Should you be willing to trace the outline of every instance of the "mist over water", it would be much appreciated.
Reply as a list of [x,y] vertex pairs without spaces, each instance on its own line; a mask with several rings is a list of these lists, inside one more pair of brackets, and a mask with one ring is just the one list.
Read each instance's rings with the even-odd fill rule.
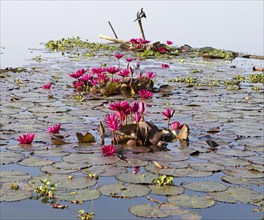
[[135,20],[137,11],[143,8],[148,18],[142,20],[146,38],[152,42],[171,40],[177,45],[189,44],[193,47],[199,47],[210,46],[222,49],[229,49],[233,51],[263,55],[263,25],[263,11],[264,5],[263,1],[15,1],[1,0],[1,46],[6,49],[1,49],[1,66],[11,63],[11,57],[13,63],[22,62],[25,58],[30,57],[30,53],[27,48],[40,47],[40,42],[46,42],[50,40],[57,40],[63,37],[80,37],[88,40],[92,42],[108,42],[97,37],[100,34],[114,36],[107,22],[111,22],[120,39],[128,40],[132,37],[141,37],[137,22],[132,22]]

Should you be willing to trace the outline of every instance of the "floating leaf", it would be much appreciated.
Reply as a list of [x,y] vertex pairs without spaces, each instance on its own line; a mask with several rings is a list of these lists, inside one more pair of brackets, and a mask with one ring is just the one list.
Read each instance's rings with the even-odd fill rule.
[[207,196],[192,196],[184,194],[179,195],[169,196],[167,200],[171,203],[177,206],[191,208],[207,208],[213,206],[215,203],[213,199],[211,197]]
[[206,192],[217,192],[224,191],[228,189],[228,187],[220,183],[211,181],[200,181],[196,182],[184,182],[180,185],[185,188],[193,191]]
[[54,203],[52,205],[53,208],[60,209],[68,208],[68,206],[60,204]]
[[188,125],[184,124],[181,129],[178,135],[177,136],[178,139],[181,140],[188,140],[189,133],[189,129]]
[[136,174],[132,173],[121,173],[116,176],[116,179],[124,182],[138,184],[151,184],[153,180],[153,179],[157,179],[159,176],[154,174],[148,173],[140,173]]
[[87,132],[86,133],[85,135],[80,134],[82,133],[77,132],[76,135],[78,139],[79,143],[89,143],[96,142],[95,138],[94,137],[91,133]]
[[232,169],[224,170],[223,172],[228,175],[236,177],[249,178],[262,178],[264,177],[264,173],[260,172],[256,170],[248,170],[244,168],[234,168],[236,169]]
[[251,164],[243,158],[244,159],[239,158],[229,157],[216,157],[214,158],[210,158],[208,161],[211,163],[217,164],[227,167],[232,167],[245,166]]
[[30,187],[32,187],[32,182],[33,182],[37,185],[35,186],[40,186],[40,182],[39,180],[47,179],[53,184],[57,184],[57,190],[69,190],[82,189],[87,188],[96,184],[97,182],[98,181],[94,178],[86,177],[80,176],[82,177],[74,177],[71,179],[68,178],[68,175],[62,174],[55,174],[51,175],[45,174],[46,175],[42,175],[34,177],[33,180],[28,181],[29,188]]
[[97,166],[95,165],[87,169],[84,169],[80,172],[87,174],[88,170],[89,171],[93,173],[94,173],[99,176],[114,176],[120,173],[126,173],[127,171],[128,170],[124,167],[122,167],[114,165],[99,165]]
[[189,166],[192,168],[196,170],[211,172],[218,172],[224,170],[224,167],[220,165],[218,165],[211,163],[205,162],[207,163],[197,162],[191,162],[190,161]]
[[1,170],[0,175],[0,183],[11,182],[17,182],[27,180],[31,178],[31,177],[32,176],[27,173],[23,171],[9,170]]
[[246,150],[232,149],[222,149],[220,150],[219,151],[218,149],[217,154],[228,156],[235,156],[239,157],[254,156],[256,153],[255,152]]
[[59,157],[69,155],[69,153],[68,152],[64,152],[64,149],[56,148],[52,149],[50,149],[38,151],[34,151],[34,155],[36,156],[45,157]]
[[135,167],[137,166],[139,167],[148,165],[148,162],[146,161],[141,160],[137,159],[131,159],[127,158],[126,160],[121,160],[116,163],[117,166],[131,167]]
[[59,162],[52,164],[52,167],[59,169],[70,170],[80,170],[82,169],[91,167],[91,165],[87,163],[79,163],[77,162],[79,161],[75,161],[78,163],[69,163],[64,161],[60,162]]
[[162,169],[158,172],[161,174],[166,175],[170,175],[176,177],[204,177],[211,176],[213,174],[212,172],[202,171],[195,170],[191,168],[181,169],[165,168],[167,169]]
[[104,195],[109,196],[116,198],[131,198],[138,197],[146,195],[150,193],[150,189],[146,186],[139,185],[133,184],[116,183],[116,184],[103,185],[97,189]]
[[3,183],[0,187],[0,202],[10,202],[23,200],[28,198],[32,195],[31,192],[24,190],[22,186],[22,183],[14,183],[12,184],[20,185],[18,189],[15,189],[15,190],[11,188],[12,183]]
[[172,195],[177,195],[183,193],[184,189],[184,188],[176,186],[168,185],[162,186],[156,185],[152,185],[148,187],[151,189],[151,193],[159,195],[165,195],[163,196]]
[[38,167],[50,165],[54,163],[55,162],[51,160],[47,160],[36,157],[29,157],[22,160],[23,161],[18,162],[19,165],[31,167]]
[[141,205],[136,205],[132,206],[129,208],[129,212],[136,216],[140,217],[149,218],[164,218],[169,216],[170,214],[167,213],[161,210],[160,209],[158,205],[155,205],[153,206],[149,204],[139,204]]
[[228,176],[224,176],[220,178],[222,179],[222,181],[233,184],[242,185],[249,185],[253,184],[258,185],[264,185],[264,180],[260,178],[261,179],[253,179],[238,177]]
[[90,189],[81,189],[72,192],[66,191],[55,191],[55,193],[56,197],[60,200],[73,201],[88,201],[97,199],[100,197],[100,193],[98,190]]
[[5,151],[1,151],[0,156],[0,161],[1,165],[15,163],[24,158],[24,155],[20,153]]
[[227,191],[210,193],[208,194],[216,200],[221,202],[234,203],[240,203],[238,202],[245,203],[249,203],[254,201],[255,200],[259,200],[263,199],[263,194],[254,191],[247,188],[238,188],[230,187],[226,190]]

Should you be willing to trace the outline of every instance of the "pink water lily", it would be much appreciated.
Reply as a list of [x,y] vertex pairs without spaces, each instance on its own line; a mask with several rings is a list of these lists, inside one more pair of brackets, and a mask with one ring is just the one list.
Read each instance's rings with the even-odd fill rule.
[[101,67],[97,67],[99,68],[91,68],[90,70],[91,74],[95,74],[102,73],[103,72],[103,68]]
[[128,101],[125,101],[121,102],[114,102],[109,104],[109,109],[114,111],[121,112],[125,113],[126,115],[129,114],[130,110],[130,106]]
[[138,112],[139,108],[139,103],[136,101],[134,101],[131,105],[131,112],[135,113]]
[[170,68],[169,64],[162,64],[162,66],[161,66],[163,69]]
[[61,127],[61,124],[56,124],[56,125],[50,127],[46,130],[50,133],[58,133]]
[[126,58],[126,61],[129,63],[133,61],[135,59],[133,58]]
[[179,122],[177,120],[175,123],[174,121],[171,125],[172,130],[176,131],[177,130],[182,128],[183,126],[184,125]]
[[143,114],[145,111],[145,103],[141,101],[139,104],[139,110],[138,108],[139,113]]
[[115,153],[116,149],[115,149],[114,145],[110,144],[112,145],[104,145],[101,149],[103,155],[106,156],[111,156]]
[[168,40],[166,41],[167,45],[172,45],[174,43],[172,41]]
[[93,77],[89,74],[86,74],[84,75],[78,80],[83,81],[88,81]]
[[141,119],[141,116],[139,112],[135,112],[135,119],[136,123],[139,123]]
[[141,97],[141,98],[146,99],[148,99],[152,97],[153,95],[153,93],[147,90],[141,89],[143,90],[139,90],[138,93]]
[[170,111],[172,110],[170,108],[166,108],[165,112],[162,112],[162,116],[163,114],[168,120],[167,129],[169,129],[170,120],[173,116],[175,112],[175,110]]
[[115,57],[118,59],[120,59],[125,55],[118,53],[116,55],[115,53]]
[[97,80],[98,84],[103,85],[107,83],[110,79],[106,74],[102,73],[97,73]]
[[166,52],[165,48],[157,48],[158,52],[163,54],[164,53]]
[[113,78],[112,82],[120,82],[122,80],[119,78]]
[[105,120],[106,121],[109,128],[113,131],[115,131],[119,129],[121,125],[119,125],[118,120],[118,116],[114,113],[110,114],[108,114]]
[[53,84],[50,83],[46,84],[40,87],[43,89],[50,89],[52,85]]
[[151,72],[147,72],[146,75],[147,78],[151,79],[155,77],[157,75],[155,73]]
[[87,70],[85,69],[82,69],[78,70],[74,73],[73,74],[69,74],[70,76],[76,79],[83,75]]
[[79,88],[83,86],[83,81],[78,81],[74,82],[74,88]]
[[25,134],[23,135],[18,137],[17,140],[17,142],[18,140],[20,144],[31,144],[34,138],[35,134],[31,133],[27,133],[29,134]]
[[122,77],[123,77],[123,78],[128,76],[130,73],[131,72],[127,69],[125,69],[121,71],[117,74]]

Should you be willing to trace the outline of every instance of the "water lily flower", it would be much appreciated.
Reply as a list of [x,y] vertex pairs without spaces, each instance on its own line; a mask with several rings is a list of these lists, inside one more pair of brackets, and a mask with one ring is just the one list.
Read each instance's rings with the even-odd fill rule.
[[169,129],[170,120],[174,114],[175,112],[175,110],[172,110],[171,112],[170,108],[166,108],[165,112],[162,112],[162,116],[163,114],[168,120],[167,129]]
[[115,56],[118,60],[122,58],[124,55],[119,53],[118,53],[116,54],[115,55]]
[[166,52],[165,48],[157,48],[158,52],[163,54],[164,53]]
[[182,128],[183,126],[184,125],[179,122],[177,120],[175,123],[174,121],[171,125],[172,130],[176,131],[177,130]]
[[162,64],[162,66],[161,66],[163,69],[170,68],[169,64]]
[[115,67],[106,67],[108,68],[104,68],[104,72],[105,71],[113,75],[114,74],[120,71],[120,69]]
[[23,135],[18,137],[17,140],[17,142],[18,140],[20,144],[31,144],[34,138],[35,134],[31,133],[27,133],[29,134],[25,134]]
[[50,133],[58,133],[61,127],[61,124],[56,124],[56,125],[50,127],[46,130]]
[[97,82],[102,85],[107,83],[110,79],[106,74],[102,73],[97,73]]
[[78,80],[83,81],[88,81],[93,77],[89,74],[86,74],[84,75]]
[[157,75],[152,72],[147,72],[146,75],[147,78],[151,79],[155,77]]
[[123,78],[128,76],[130,73],[131,72],[127,69],[125,69],[121,71],[117,74],[122,77],[123,77]]
[[133,61],[135,59],[133,58],[126,58],[126,61],[129,63]]
[[139,112],[135,112],[135,119],[136,123],[140,123],[138,122],[141,120],[141,116]]
[[50,89],[52,85],[53,84],[49,83],[47,84],[46,84],[42,86],[41,87],[41,88],[46,89]]
[[125,101],[121,102],[114,102],[109,104],[109,109],[115,111],[120,112],[124,112],[125,114],[129,114],[130,110],[130,106],[128,101]]
[[104,145],[101,149],[103,155],[106,156],[112,156],[115,152],[116,150],[114,146],[112,145]]
[[131,105],[131,109],[130,107],[131,111],[131,112],[135,113],[139,111],[139,103],[136,101],[134,101]]
[[69,74],[71,77],[76,79],[83,75],[87,70],[85,69],[82,69],[78,70],[74,73],[73,74]]
[[147,99],[148,99],[152,97],[153,95],[153,93],[147,90],[142,89],[138,91],[138,94],[142,97],[140,98]]
[[136,174],[139,172],[139,167],[137,166],[133,168],[133,173]]
[[138,112],[142,114],[145,112],[145,103],[141,101],[139,104],[139,107]]
[[121,125],[118,124],[118,118],[116,114],[114,113],[110,114],[108,114],[106,118],[106,122],[107,122],[109,128],[113,131],[115,131],[119,129]]
[[90,72],[92,73],[90,74],[95,74],[102,73],[103,72],[103,68],[101,67],[97,67],[99,68],[91,68]]
[[167,45],[172,45],[174,43],[172,41],[168,40],[166,41]]
[[79,88],[83,86],[83,81],[77,81],[72,84],[74,84],[74,88]]
[[120,82],[122,80],[119,78],[115,78],[111,81],[114,82]]

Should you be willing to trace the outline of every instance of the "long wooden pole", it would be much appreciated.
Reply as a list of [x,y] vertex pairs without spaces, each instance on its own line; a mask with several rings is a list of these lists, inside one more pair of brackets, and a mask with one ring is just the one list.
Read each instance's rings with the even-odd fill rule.
[[143,39],[145,40],[146,39],[145,36],[142,24],[141,19],[142,18],[138,18],[138,22],[141,34]]
[[108,23],[110,26],[116,38],[117,40],[118,38],[118,37],[113,27],[114,26],[112,26],[110,21],[108,21]]

